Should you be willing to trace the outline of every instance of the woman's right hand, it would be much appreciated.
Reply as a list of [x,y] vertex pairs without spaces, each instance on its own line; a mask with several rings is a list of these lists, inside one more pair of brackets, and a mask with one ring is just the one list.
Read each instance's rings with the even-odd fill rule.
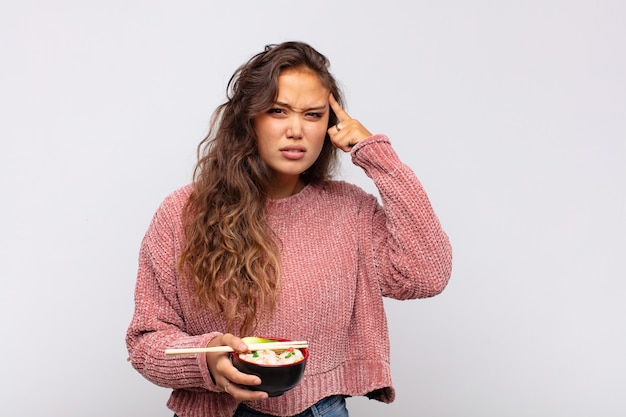
[[[249,390],[244,386],[257,385],[261,383],[260,378],[254,375],[246,374],[239,371],[234,367],[228,353],[206,353],[206,358],[209,370],[217,386],[237,400],[242,401],[258,400],[268,398],[267,392]],[[237,352],[247,352],[247,346],[241,339],[231,334],[227,333],[218,336],[212,339],[207,346],[230,346]]]

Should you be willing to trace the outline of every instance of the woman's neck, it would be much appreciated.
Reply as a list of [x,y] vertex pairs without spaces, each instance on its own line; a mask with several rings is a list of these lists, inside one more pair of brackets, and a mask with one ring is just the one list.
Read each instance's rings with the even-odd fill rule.
[[277,200],[289,197],[298,193],[305,187],[305,183],[300,176],[291,181],[281,181],[277,179],[274,183],[272,187],[269,192],[269,197],[274,200]]

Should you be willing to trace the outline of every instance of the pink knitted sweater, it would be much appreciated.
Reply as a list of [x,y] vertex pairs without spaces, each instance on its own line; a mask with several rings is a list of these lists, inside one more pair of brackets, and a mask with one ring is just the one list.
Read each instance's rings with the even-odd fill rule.
[[[269,222],[281,240],[282,280],[275,317],[264,321],[256,334],[310,341],[310,355],[302,383],[282,396],[247,404],[256,409],[273,415],[284,416],[297,414],[324,397],[335,394],[355,396],[366,395],[384,402],[392,402],[395,396],[390,373],[389,341],[383,298],[407,299],[431,297],[444,290],[451,273],[451,248],[422,186],[408,166],[402,164],[385,135],[376,135],[354,146],[351,152],[353,163],[361,167],[377,186],[382,202],[382,207],[375,197],[348,183],[335,181],[322,186],[307,186],[299,193],[286,199],[268,201]],[[153,383],[174,389],[167,405],[181,417],[232,416],[237,405],[235,400],[215,386],[209,374],[204,354],[194,355],[164,356],[166,348],[203,347],[224,328],[223,319],[194,308],[192,286],[177,275],[176,260],[180,256],[183,239],[181,211],[192,189],[187,185],[167,197],[156,213],[141,245],[135,297],[135,312],[127,333],[127,344],[132,365]]]

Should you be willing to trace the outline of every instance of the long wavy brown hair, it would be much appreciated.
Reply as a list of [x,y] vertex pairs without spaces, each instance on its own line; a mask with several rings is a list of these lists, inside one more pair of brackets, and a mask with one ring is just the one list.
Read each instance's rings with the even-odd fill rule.
[[[278,94],[278,77],[285,70],[297,68],[312,70],[342,105],[342,94],[335,79],[329,71],[329,60],[312,47],[302,42],[287,42],[277,45],[269,45],[243,65],[232,75],[227,87],[227,100],[214,111],[208,134],[198,147],[198,161],[194,171],[193,190],[184,210],[185,243],[179,265],[180,272],[194,281],[199,304],[224,317],[229,331],[249,336],[261,320],[269,318],[275,309],[280,278],[280,242],[269,227],[266,215],[266,207],[271,179],[271,170],[258,154],[254,119],[257,114],[267,111],[273,106]],[[330,179],[338,160],[337,151],[327,134],[319,158],[301,177],[307,184],[324,182]],[[331,108],[328,128],[338,122]]]

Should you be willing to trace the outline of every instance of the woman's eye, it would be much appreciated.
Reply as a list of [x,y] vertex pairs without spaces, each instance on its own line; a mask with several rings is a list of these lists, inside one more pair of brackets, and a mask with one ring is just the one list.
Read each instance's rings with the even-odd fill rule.
[[322,117],[322,113],[319,113],[314,112],[310,113],[307,113],[307,116],[313,118],[318,119]]
[[279,108],[272,108],[267,112],[270,114],[279,114],[283,113],[283,110]]

